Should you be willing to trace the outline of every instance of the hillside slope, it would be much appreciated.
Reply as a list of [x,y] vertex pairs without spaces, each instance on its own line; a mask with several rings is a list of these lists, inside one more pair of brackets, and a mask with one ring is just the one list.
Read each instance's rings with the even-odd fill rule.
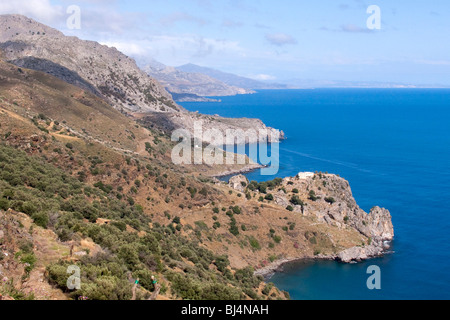
[[171,97],[160,84],[138,68],[134,60],[123,54],[116,49],[101,45],[92,41],[84,41],[74,37],[68,37],[56,30],[26,17],[19,15],[0,15],[0,47],[3,51],[6,59],[20,66],[47,72],[56,76],[68,82],[79,82],[79,76],[90,84],[95,92],[100,94],[104,97],[118,110],[135,111],[178,111],[182,109],[174,103]]
[[[154,114],[147,119],[158,119],[152,125],[159,126],[163,123],[168,123],[172,129],[184,128],[190,130],[193,134],[193,122],[197,120],[199,116],[195,113],[188,112],[173,101],[172,97],[161,85],[158,81],[150,77],[136,65],[135,61],[117,50],[92,41],[84,41],[74,37],[68,37],[56,30],[21,15],[0,15],[0,49],[3,53],[3,59],[20,67],[46,72],[66,82],[77,86],[103,99],[117,110],[132,116],[138,114],[139,118],[144,114]],[[249,128],[259,131],[267,128],[259,119],[230,119],[219,117],[213,117],[214,121],[205,121],[204,131],[215,128],[220,129],[225,137],[229,129],[243,129]],[[283,140],[283,133],[279,130],[268,128],[273,134],[273,141]],[[267,138],[263,135],[249,142],[254,143]],[[205,143],[212,143],[211,137],[201,137]],[[204,119],[213,119],[205,116]]]

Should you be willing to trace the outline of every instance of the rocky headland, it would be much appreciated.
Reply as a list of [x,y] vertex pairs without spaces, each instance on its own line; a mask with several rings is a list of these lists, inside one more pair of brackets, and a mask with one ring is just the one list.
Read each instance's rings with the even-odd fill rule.
[[[336,175],[320,173],[302,172],[296,176],[283,179],[279,186],[277,191],[272,194],[275,204],[287,209],[297,215],[312,219],[316,224],[323,224],[341,230],[347,230],[352,229],[368,240],[360,245],[344,248],[335,247],[334,253],[315,253],[314,255],[286,256],[256,271],[256,274],[266,275],[278,270],[286,263],[303,259],[317,259],[334,260],[346,263],[357,262],[380,256],[389,251],[391,242],[394,238],[394,229],[390,212],[386,209],[375,206],[367,214],[358,206],[354,198],[348,181]],[[230,178],[228,185],[239,192],[245,192],[247,187],[250,183],[246,177],[241,175]]]

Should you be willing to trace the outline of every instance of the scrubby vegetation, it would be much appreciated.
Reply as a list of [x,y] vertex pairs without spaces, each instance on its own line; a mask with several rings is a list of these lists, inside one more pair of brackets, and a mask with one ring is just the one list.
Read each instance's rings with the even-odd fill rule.
[[[156,223],[151,227],[151,217],[143,213],[142,207],[126,200],[119,200],[112,191],[112,187],[101,183],[96,183],[94,189],[63,171],[45,162],[42,158],[29,156],[25,152],[0,144],[0,204],[2,210],[12,209],[29,215],[37,225],[53,230],[58,236],[60,241],[66,242],[89,238],[102,249],[98,253],[82,257],[76,263],[82,270],[82,289],[69,292],[66,286],[68,276],[67,267],[75,263],[64,260],[47,266],[48,280],[75,299],[81,296],[99,300],[112,299],[131,299],[131,278],[139,278],[142,288],[150,292],[155,289],[150,276],[154,276],[167,282],[173,294],[184,299],[241,299],[246,297],[257,298],[256,290],[263,279],[254,277],[250,269],[237,270],[233,276],[228,258],[224,256],[219,256],[200,246],[198,242],[180,235],[181,221],[179,217],[172,218],[167,226]],[[22,251],[20,258],[28,264],[31,272],[35,261],[32,252]],[[236,221],[232,215],[241,213],[241,207],[230,207],[231,219],[231,228],[237,228]],[[107,224],[96,224],[99,218],[106,219],[112,222]],[[141,233],[126,231],[128,225]],[[133,185],[139,188],[143,182],[135,180]],[[208,228],[204,222],[199,221],[198,225],[203,228]],[[257,247],[256,242],[252,246]]]
[[274,189],[282,184],[282,180],[281,178],[277,178],[271,181],[263,182],[259,183],[255,181],[250,181],[252,182],[248,185],[248,189],[252,191],[258,191],[265,194],[266,192],[270,190],[274,190]]

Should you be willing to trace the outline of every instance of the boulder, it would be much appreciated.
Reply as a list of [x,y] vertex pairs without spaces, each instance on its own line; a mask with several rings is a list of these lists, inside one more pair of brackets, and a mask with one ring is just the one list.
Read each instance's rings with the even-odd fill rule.
[[244,192],[246,187],[249,183],[248,179],[245,176],[241,175],[236,175],[238,176],[233,176],[229,181],[229,186],[235,190],[239,192]]
[[274,195],[274,200],[275,204],[276,204],[284,208],[287,208],[290,204],[291,203],[287,200],[286,195],[284,192],[280,191],[278,193]]
[[372,245],[364,247],[355,247],[345,250],[338,254],[337,259],[342,262],[349,263],[354,261],[358,261],[366,260],[370,258],[381,256],[384,252],[383,247]]
[[300,172],[297,176],[298,179],[301,180],[306,180],[310,178],[314,177],[315,174],[312,172]]

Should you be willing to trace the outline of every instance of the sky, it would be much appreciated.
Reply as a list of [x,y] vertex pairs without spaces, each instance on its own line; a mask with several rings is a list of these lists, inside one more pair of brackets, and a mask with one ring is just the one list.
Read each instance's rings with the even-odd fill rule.
[[[450,0],[420,1],[416,0],[248,0],[106,0],[0,0],[0,13],[20,13],[56,28],[67,34],[113,46],[142,63],[154,59],[172,67],[192,63],[256,79],[280,82],[295,79],[330,80],[364,82],[381,82],[434,85],[450,85]],[[81,29],[70,30],[66,22],[70,15],[66,9],[73,4],[80,7]],[[380,8],[381,29],[369,29],[366,22],[372,15],[366,11],[372,4]]]

